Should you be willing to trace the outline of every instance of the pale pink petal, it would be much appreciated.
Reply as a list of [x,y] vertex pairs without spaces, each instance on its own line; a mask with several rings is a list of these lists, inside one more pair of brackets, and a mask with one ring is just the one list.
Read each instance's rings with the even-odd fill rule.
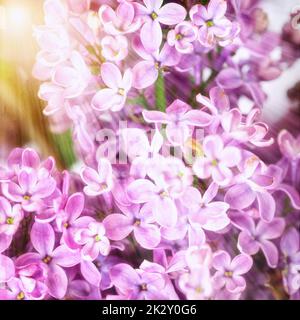
[[184,7],[175,3],[169,3],[160,8],[160,9],[158,13],[158,18],[160,22],[166,25],[173,25],[177,24],[181,22],[185,19],[186,15],[186,11]]
[[253,264],[253,262],[252,258],[248,255],[244,254],[241,254],[235,257],[234,258],[231,263],[231,270],[237,275],[241,275],[247,273],[251,268]]
[[109,88],[105,88],[98,91],[93,98],[91,103],[94,109],[98,110],[99,111],[105,111],[112,108],[114,106],[121,104],[122,100],[120,95],[117,94],[115,90]]
[[263,239],[275,239],[279,237],[280,237],[283,232],[285,227],[285,223],[284,219],[280,218],[274,218],[271,222],[267,223],[263,221],[260,221],[257,226],[257,234]]
[[156,69],[153,61],[143,61],[139,62],[134,66],[132,70],[133,74],[133,87],[140,89],[146,88],[152,85],[156,80],[158,76],[158,70]]
[[161,237],[159,228],[157,226],[149,224],[143,224],[143,225],[135,227],[134,230],[134,235],[136,239],[137,242],[144,248],[148,249],[152,249],[156,247],[160,242]]
[[66,293],[68,284],[68,279],[65,272],[60,266],[56,265],[51,265],[49,269],[48,275],[46,283],[49,290],[50,295],[58,299],[63,299]]
[[169,118],[167,114],[159,111],[152,111],[144,110],[142,113],[145,120],[146,121],[150,123],[159,123],[166,124],[170,122]]
[[232,207],[230,208],[241,210],[248,207],[253,203],[256,198],[256,194],[252,190],[247,184],[240,184],[232,187],[226,192],[224,200]]
[[128,186],[127,190],[127,194],[130,199],[133,203],[143,203],[147,202],[152,199],[155,194],[156,190],[156,188],[154,184],[150,181],[145,179],[139,179],[134,181]]
[[0,283],[4,283],[10,280],[15,274],[15,269],[14,262],[8,257],[1,254],[0,255]]
[[132,232],[133,228],[133,223],[134,223],[133,219],[126,216],[122,214],[109,214],[103,221],[106,230],[106,234],[109,239],[117,241],[122,240],[125,238]]
[[158,50],[161,44],[162,40],[162,30],[160,25],[158,21],[156,20],[152,20],[152,19],[146,21],[143,26],[140,33],[141,41],[145,49],[149,52],[153,52]]
[[260,246],[264,254],[268,264],[270,268],[276,268],[278,261],[278,250],[276,246],[271,242],[267,240],[264,240],[260,242]]
[[210,135],[205,138],[203,144],[203,149],[205,154],[208,158],[212,160],[216,159],[220,159],[219,158],[224,146],[223,142],[220,136],[214,135]]
[[80,268],[80,270],[84,278],[91,284],[96,287],[99,287],[101,280],[101,274],[100,272],[94,263],[90,261],[85,261],[84,259],[81,263]]
[[225,15],[227,9],[227,5],[226,1],[222,0],[210,0],[208,6],[207,11],[208,9],[208,14],[216,19],[219,19]]
[[55,241],[55,234],[53,229],[51,225],[50,224],[46,224],[38,223],[37,222],[32,225],[30,236],[33,247],[34,246],[35,250],[39,252],[42,258],[42,259],[48,255],[52,256],[51,255],[54,247]]
[[67,212],[68,218],[71,222],[72,222],[76,220],[80,215],[83,210],[84,206],[84,197],[82,193],[75,193],[68,198],[67,203],[65,209],[66,214]]
[[225,251],[220,251],[214,254],[212,264],[215,269],[219,271],[223,271],[229,268],[230,267],[231,259],[229,254]]
[[174,202],[171,198],[162,196],[155,197],[153,212],[156,220],[161,226],[168,227],[173,227],[176,225],[177,219],[177,210],[176,206]]
[[235,147],[229,146],[227,148],[226,146],[220,154],[219,157],[220,160],[225,166],[230,168],[236,166],[240,163],[241,159],[241,153],[239,149]]
[[257,198],[259,209],[260,214],[263,221],[264,220],[266,222],[270,222],[273,218],[275,214],[276,206],[275,200],[274,199],[272,195],[271,195],[267,192],[258,192],[257,194]]
[[101,67],[101,76],[103,81],[106,85],[108,87],[112,89],[118,89],[122,81],[122,77],[121,73],[119,69],[115,64],[109,63],[103,63]]
[[78,251],[71,250],[67,247],[63,245],[61,245],[54,250],[52,254],[53,259],[53,263],[63,267],[71,267],[76,265],[80,263],[80,255]]

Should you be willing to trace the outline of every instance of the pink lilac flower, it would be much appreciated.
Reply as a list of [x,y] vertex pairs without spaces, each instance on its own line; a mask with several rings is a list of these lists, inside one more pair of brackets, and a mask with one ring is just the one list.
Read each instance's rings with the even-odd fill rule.
[[180,100],[176,100],[166,109],[166,113],[158,111],[149,111],[147,110],[143,111],[143,116],[146,121],[150,123],[161,124],[166,124],[166,135],[170,143],[175,146],[183,146],[183,145],[191,134],[193,130],[193,127],[207,127],[212,121],[211,115],[203,111],[199,110],[191,110],[190,106],[184,102]]
[[226,90],[232,90],[239,89],[244,91],[247,96],[250,96],[257,106],[261,108],[266,98],[266,97],[252,71],[252,67],[244,63],[236,64],[232,62],[228,62],[229,64],[228,68],[222,70],[218,75],[216,79],[217,84],[222,88]]
[[12,201],[14,201],[21,204],[22,208],[26,211],[31,212],[38,210],[42,204],[42,200],[52,195],[56,188],[56,184],[55,180],[51,177],[44,177],[39,178],[38,173],[33,169],[27,169],[23,168],[17,175],[17,183],[12,181],[2,184],[2,191],[5,196]]
[[169,45],[171,46],[175,46],[176,50],[181,53],[184,54],[188,54],[193,52],[194,46],[193,48],[193,43],[197,38],[197,30],[191,23],[187,22],[183,22],[181,23],[176,25],[174,29],[169,31],[168,33],[167,40]]
[[112,240],[122,240],[128,236],[132,231],[136,240],[142,247],[147,249],[151,249],[155,247],[159,244],[160,240],[160,232],[159,227],[155,224],[155,220],[152,213],[152,209],[149,204],[144,204],[141,208],[137,204],[127,208],[127,207],[122,208],[123,214],[111,214],[105,218],[103,222],[105,227],[108,238]]
[[165,299],[166,295],[164,293],[165,283],[164,279],[160,273],[154,272],[146,272],[142,270],[137,269],[133,269],[130,265],[123,263],[115,265],[111,270],[110,273],[111,280],[114,286],[116,287],[120,294],[128,299],[144,300],[145,299],[156,300]]
[[194,5],[191,9],[189,14],[194,24],[199,27],[199,33],[198,38],[201,44],[205,46],[210,47],[215,43],[216,39],[221,38],[219,39],[226,38],[231,32],[232,28],[232,24],[225,16],[227,5],[226,1],[222,0],[211,0],[206,8],[205,6],[201,5]]
[[[245,161],[242,162],[240,167],[241,171],[241,174],[236,176],[236,184],[230,187],[226,192],[224,200],[230,205],[232,209],[243,210],[247,208],[256,201],[259,213],[263,221],[270,222],[274,217],[276,208],[276,204],[273,195],[268,191],[277,187],[277,182],[275,178],[275,171],[269,173],[259,158],[250,154],[245,157]],[[280,168],[276,167],[276,171],[280,174]]]
[[252,259],[249,255],[243,254],[238,255],[231,260],[230,255],[225,251],[219,251],[214,254],[212,263],[213,267],[217,270],[213,277],[214,284],[218,288],[222,288],[224,285],[228,291],[232,293],[237,293],[245,290],[246,286],[246,281],[242,275],[247,273],[251,268],[253,263]]
[[65,100],[75,98],[81,95],[88,86],[91,79],[91,74],[85,62],[79,52],[73,51],[70,57],[70,61],[66,64],[62,64],[57,67],[52,75],[52,81],[43,83],[41,86],[38,94],[41,99],[47,101],[47,105],[44,111],[44,115],[51,115],[61,110],[64,105]]
[[229,209],[229,205],[224,202],[218,201],[212,201],[218,192],[218,187],[216,184],[212,183],[208,188],[202,197],[200,193],[196,188],[188,187],[183,195],[180,199],[179,213],[180,213],[176,226],[167,227],[163,226],[161,229],[161,236],[165,239],[172,241],[182,239],[186,236],[188,237],[189,246],[203,246],[207,240],[205,231],[211,232],[220,232],[229,225],[230,221],[227,215],[227,210]]
[[118,36],[105,36],[101,41],[102,52],[101,50],[102,55],[106,60],[115,62],[124,60],[127,57],[128,53],[128,43],[127,38],[121,35],[116,35]]
[[300,135],[296,138],[293,137],[291,133],[290,134],[287,130],[283,130],[279,133],[278,138],[278,144],[282,154],[289,159],[293,161],[297,161],[300,157]]
[[299,233],[295,228],[291,228],[285,232],[281,239],[280,246],[281,250],[284,254],[284,258],[286,262],[290,267],[292,270],[299,271],[300,269],[300,254]]
[[127,192],[129,199],[134,203],[139,204],[146,203],[152,207],[154,217],[159,224],[165,226],[172,226],[176,224],[177,218],[177,209],[173,199],[170,196],[163,188],[156,185],[149,180],[145,179],[137,179],[131,183],[128,187]]
[[60,25],[49,27],[41,27],[35,28],[34,33],[36,39],[41,49],[37,56],[35,65],[33,71],[34,76],[40,80],[46,80],[50,79],[53,71],[56,66],[68,59],[71,53],[72,47],[70,42],[70,38],[66,29]]
[[[277,78],[295,63],[300,52],[297,47],[299,35],[286,24],[280,32],[269,31],[267,17],[258,0],[209,0],[203,5],[196,1],[130,0],[47,0],[44,4],[45,23],[33,31],[40,48],[32,74],[41,81],[39,97],[47,103],[44,113],[49,118],[50,130],[64,138],[70,135],[77,163],[63,173],[56,169],[53,157],[42,160],[32,148],[16,148],[8,155],[9,141],[1,148],[0,171],[0,299],[32,300],[61,299],[151,299],[287,299],[300,299],[299,218],[300,207],[299,184],[299,140],[296,127],[276,133],[277,128],[286,128],[286,123],[280,122],[268,129],[269,118],[264,117],[265,83]],[[298,104],[297,85],[288,94],[294,104]],[[288,19],[294,23],[297,17],[294,13]],[[277,134],[278,144],[272,145]],[[65,150],[60,149],[63,161]],[[59,136],[55,143],[62,144]]]
[[110,162],[106,159],[103,158],[98,161],[98,171],[95,170],[89,167],[85,167],[82,169],[80,174],[83,181],[86,185],[84,188],[84,193],[89,196],[97,196],[107,192],[111,191],[113,182],[112,175],[112,168]]
[[246,254],[253,255],[257,253],[261,249],[267,261],[268,265],[272,268],[276,268],[278,261],[279,256],[277,247],[274,243],[269,241],[280,237],[283,232],[285,225],[285,221],[281,218],[274,218],[271,222],[267,223],[261,220],[256,225],[253,219],[249,215],[241,213],[232,213],[230,216],[231,221],[235,226],[241,230],[238,239],[238,246],[241,251]]
[[76,231],[74,235],[74,241],[78,244],[82,246],[81,250],[81,254],[82,258],[86,260],[91,261],[95,260],[100,254],[104,255],[108,255],[110,250],[110,243],[106,235],[106,231],[104,225],[95,221],[87,223],[89,224],[85,227],[79,227]]
[[[31,300],[42,300],[47,296],[48,292],[48,288],[46,284],[47,275],[48,273],[47,266],[43,264],[38,263],[34,263],[24,266],[18,266],[18,259],[16,262],[16,274],[21,282],[19,287],[23,287],[23,292],[26,297]],[[19,293],[20,297],[22,294]]]
[[190,209],[189,219],[192,224],[200,225],[203,229],[213,231],[219,231],[225,228],[230,222],[227,213],[229,206],[227,203],[220,201],[213,201],[217,194],[219,190],[218,186],[214,182],[208,186],[208,187],[202,197],[200,193],[196,188],[188,188],[183,199],[184,205],[189,207]]
[[86,227],[90,222],[93,222],[93,218],[88,216],[81,216],[82,212],[84,208],[84,197],[82,193],[75,193],[68,198],[64,207],[65,208],[61,208],[57,214],[55,221],[58,229],[62,234],[61,242],[71,249],[78,249],[79,245],[74,241],[75,232],[80,228]]
[[206,179],[212,176],[213,181],[221,185],[227,185],[231,180],[233,176],[232,168],[236,167],[241,161],[241,154],[240,149],[234,146],[224,146],[224,143],[222,139],[219,135],[209,135],[204,138],[203,145],[203,150],[204,156],[197,159],[193,167],[194,172],[198,177],[202,179]]
[[132,203],[139,204],[146,203],[152,207],[154,218],[161,226],[170,227],[175,226],[177,219],[177,208],[174,200],[180,198],[186,189],[192,182],[192,178],[190,170],[186,168],[182,161],[176,158],[162,159],[164,158],[155,158],[151,169],[148,170],[148,175],[154,182],[147,179],[138,179],[130,183],[127,188],[127,195]]
[[31,236],[31,242],[34,248],[38,252],[28,252],[18,257],[17,262],[19,266],[25,267],[34,263],[44,264],[48,266],[48,272],[46,284],[49,290],[50,295],[58,299],[62,299],[65,295],[68,284],[68,278],[64,269],[66,267],[71,267],[78,264],[80,261],[80,254],[76,251],[72,251],[64,245],[59,246],[55,249],[55,233],[51,225],[49,224],[34,223],[31,229],[30,238]]
[[20,205],[11,206],[10,202],[6,199],[4,197],[0,197],[0,234],[4,233],[5,235],[12,236],[17,230],[21,221],[22,221],[23,217],[23,213]]
[[114,112],[119,111],[123,108],[127,97],[128,91],[130,90],[132,82],[132,73],[130,69],[125,70],[123,77],[117,66],[111,63],[104,63],[101,67],[101,76],[103,81],[107,88],[102,89],[98,91],[92,100],[92,106],[97,110],[101,111],[105,111],[110,110]]
[[57,85],[59,87],[64,98],[73,98],[79,96],[87,86],[89,82],[91,76],[89,70],[86,65],[81,55],[76,51],[72,51],[70,58],[70,65],[60,65],[55,71],[52,78],[54,85]]
[[104,4],[100,6],[99,13],[100,20],[103,25],[105,30],[108,34],[115,35],[126,34],[135,32],[140,26],[140,20],[136,16],[135,8],[132,4],[126,1],[122,1],[114,11],[109,5]]
[[37,170],[37,175],[40,177],[44,177],[49,176],[52,172],[55,166],[55,161],[53,157],[49,157],[49,158],[42,162],[41,161],[39,156],[36,151],[30,148],[23,149],[19,148],[15,148],[9,155],[7,159],[7,167],[0,166],[0,182],[8,182],[15,177],[15,175],[19,173],[21,169],[27,169],[25,170],[32,169]]
[[294,294],[299,290],[300,286],[300,257],[299,232],[294,228],[289,228],[284,234],[281,239],[280,244],[280,248],[283,253],[283,259],[284,267],[282,272],[284,281],[284,285],[286,290],[289,294]]
[[161,44],[162,40],[162,29],[160,24],[169,25],[176,25],[184,20],[186,16],[186,12],[185,8],[175,3],[170,3],[163,5],[163,0],[152,1],[150,0],[143,0],[145,7],[139,3],[135,2],[134,4],[136,8],[138,16],[142,18],[143,24],[140,35],[141,40],[145,48],[149,51],[154,51],[158,49]]
[[127,155],[131,162],[130,173],[133,176],[137,178],[144,178],[148,171],[148,169],[151,165],[153,158],[159,156],[159,152],[163,144],[164,140],[159,130],[155,130],[155,134],[154,134],[150,144],[146,133],[142,129],[134,128],[127,128],[121,131],[122,148]]
[[180,56],[178,52],[172,47],[165,43],[161,50],[157,49],[150,53],[147,51],[139,39],[140,38],[135,38],[133,44],[134,49],[137,53],[143,60],[139,62],[134,66],[132,70],[133,76],[133,87],[140,89],[146,88],[152,85],[157,79],[159,75],[159,72],[167,72],[169,67],[176,66],[180,60]]
[[189,300],[200,300],[209,299],[211,296],[213,291],[211,279],[209,269],[205,267],[201,267],[199,268],[193,269],[189,272],[184,274],[179,277],[179,286],[180,290],[184,293]]

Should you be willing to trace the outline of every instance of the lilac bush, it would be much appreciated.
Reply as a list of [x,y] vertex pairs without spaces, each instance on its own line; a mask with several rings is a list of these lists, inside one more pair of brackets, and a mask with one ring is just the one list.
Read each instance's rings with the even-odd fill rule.
[[[14,149],[0,169],[0,299],[34,300],[53,299],[300,299],[300,245],[299,241],[300,197],[300,138],[284,130],[273,137],[262,117],[262,111],[266,97],[261,82],[276,79],[299,58],[299,31],[285,25],[280,35],[268,30],[267,15],[260,6],[262,1],[216,0],[204,1],[46,0],[44,4],[45,24],[35,28],[34,34],[40,47],[33,73],[42,82],[38,94],[46,105],[44,111],[58,134],[68,128],[71,132],[77,159],[76,165],[63,172],[58,170],[52,157],[42,161],[36,150],[27,147]],[[272,144],[281,156],[266,157]],[[271,52],[278,47],[282,49],[280,56],[275,59]],[[240,54],[241,50],[247,51],[247,56]],[[245,98],[249,107],[244,109]]]

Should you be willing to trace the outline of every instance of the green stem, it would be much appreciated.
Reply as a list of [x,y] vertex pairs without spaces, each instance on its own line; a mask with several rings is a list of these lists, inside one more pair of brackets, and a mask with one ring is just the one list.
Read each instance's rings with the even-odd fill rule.
[[163,75],[161,71],[160,71],[157,79],[155,83],[155,93],[156,105],[159,111],[164,112],[165,112],[166,108],[166,103],[165,88],[165,84]]
[[70,168],[76,161],[76,158],[75,153],[73,148],[73,144],[70,130],[67,131],[61,134],[53,134],[53,139],[60,155],[63,162],[66,168]]

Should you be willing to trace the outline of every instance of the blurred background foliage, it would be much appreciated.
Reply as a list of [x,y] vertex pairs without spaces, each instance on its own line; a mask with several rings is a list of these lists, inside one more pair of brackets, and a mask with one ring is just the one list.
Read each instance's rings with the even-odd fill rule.
[[43,19],[42,0],[0,0],[0,160],[4,160],[12,148],[27,145],[36,147],[43,156],[52,155],[56,158],[58,167],[62,168],[71,166],[74,161],[74,156],[71,145],[69,133],[61,135],[53,135],[50,130],[48,121],[42,112],[44,106],[37,96],[39,82],[32,77],[32,67],[34,63],[35,56],[38,49],[32,35],[34,26],[43,23]]

